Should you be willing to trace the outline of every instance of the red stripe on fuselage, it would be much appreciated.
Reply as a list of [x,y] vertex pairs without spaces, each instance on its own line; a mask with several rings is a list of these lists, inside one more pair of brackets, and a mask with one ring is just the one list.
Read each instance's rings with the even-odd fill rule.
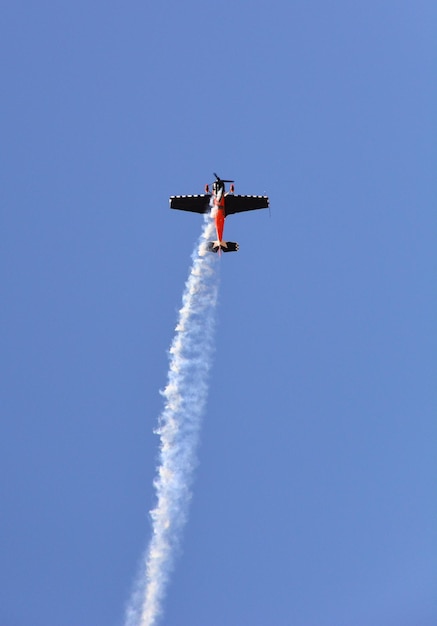
[[223,239],[223,234],[225,218],[225,196],[223,192],[220,197],[214,196],[214,206],[216,210],[215,217],[215,223],[218,241],[221,242]]

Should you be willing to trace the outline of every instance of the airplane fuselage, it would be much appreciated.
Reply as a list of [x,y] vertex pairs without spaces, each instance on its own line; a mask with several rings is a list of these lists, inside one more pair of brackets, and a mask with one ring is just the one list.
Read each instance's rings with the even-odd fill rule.
[[225,199],[224,186],[216,190],[213,187],[213,200],[212,217],[214,217],[218,243],[223,241],[223,235],[225,219]]

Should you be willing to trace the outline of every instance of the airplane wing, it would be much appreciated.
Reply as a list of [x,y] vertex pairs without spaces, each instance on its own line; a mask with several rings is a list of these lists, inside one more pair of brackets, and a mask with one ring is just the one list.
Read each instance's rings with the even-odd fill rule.
[[236,195],[230,194],[225,196],[225,210],[226,216],[228,215],[246,211],[260,209],[269,207],[269,200],[267,196],[258,196]]
[[170,208],[193,212],[202,213],[207,213],[210,209],[210,202],[211,194],[203,194],[201,195],[195,195],[173,196],[170,197]]

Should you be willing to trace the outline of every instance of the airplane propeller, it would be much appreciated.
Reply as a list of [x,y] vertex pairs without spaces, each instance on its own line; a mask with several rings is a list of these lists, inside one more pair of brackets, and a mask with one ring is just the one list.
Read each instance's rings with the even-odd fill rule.
[[222,179],[215,173],[213,173],[217,180],[217,181],[225,183],[232,183],[236,182],[234,180],[230,180]]

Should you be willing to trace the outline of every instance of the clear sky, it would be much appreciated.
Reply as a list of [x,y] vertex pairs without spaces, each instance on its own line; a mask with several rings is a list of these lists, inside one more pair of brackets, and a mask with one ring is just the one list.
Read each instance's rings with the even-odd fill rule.
[[202,226],[201,216],[168,210],[168,196],[201,192],[213,173],[236,180],[236,194],[269,194],[272,209],[229,217],[224,235],[240,244],[239,253],[222,257],[215,355],[192,501],[181,554],[168,591],[162,626],[431,626],[437,625],[436,233],[437,109],[436,60],[437,7],[431,0],[370,2],[264,1],[62,2],[5,1],[1,20],[0,213],[0,626],[121,626],[140,558],[148,542],[158,439],[152,432],[161,409],[171,340],[192,251]]

